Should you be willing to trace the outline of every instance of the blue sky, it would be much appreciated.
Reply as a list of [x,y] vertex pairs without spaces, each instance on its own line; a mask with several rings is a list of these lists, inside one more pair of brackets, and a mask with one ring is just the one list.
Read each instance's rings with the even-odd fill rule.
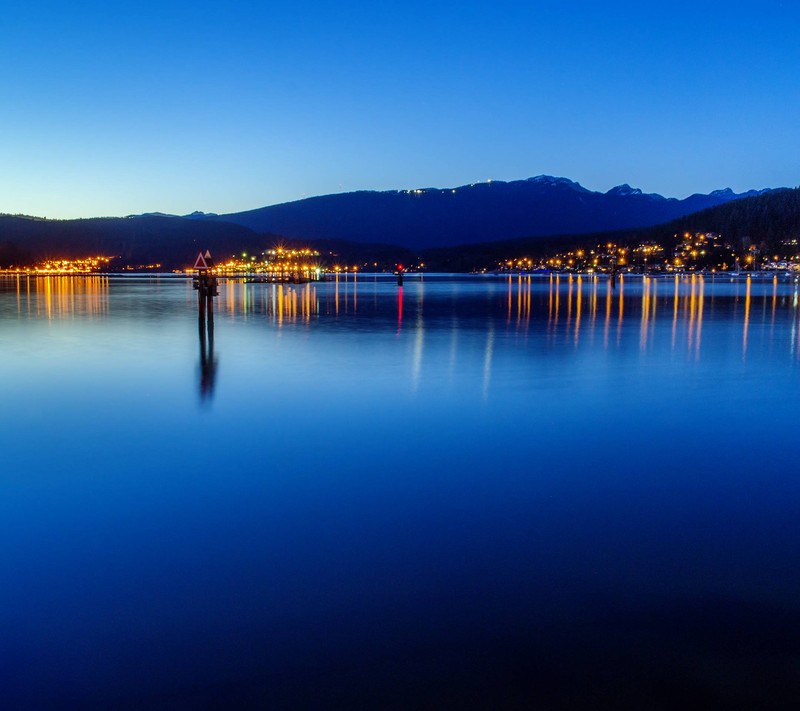
[[490,179],[511,180],[543,173],[567,176],[600,191],[626,181],[645,190],[679,197],[729,186],[737,190],[800,184],[800,9],[795,3],[681,2],[658,3],[416,2],[369,4],[342,2],[96,2],[54,3],[6,0],[0,21],[1,139],[0,212],[72,217],[146,212],[235,211],[331,192],[457,185]]

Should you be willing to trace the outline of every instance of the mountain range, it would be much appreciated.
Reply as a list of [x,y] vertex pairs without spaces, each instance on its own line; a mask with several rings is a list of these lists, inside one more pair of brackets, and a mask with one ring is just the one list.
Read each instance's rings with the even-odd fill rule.
[[570,179],[541,175],[530,179],[507,182],[494,181],[444,189],[432,188],[391,191],[362,191],[314,197],[237,213],[218,215],[193,214],[192,219],[220,221],[241,225],[257,232],[267,232],[298,240],[345,240],[394,244],[415,250],[517,238],[614,230],[657,225],[700,210],[766,192],[752,190],[738,195],[729,188],[706,194],[695,194],[681,200],[643,192],[626,184],[615,187],[604,193],[589,190]]
[[[793,191],[770,189],[737,194],[728,189],[682,199],[667,198],[622,185],[603,193],[589,190],[569,179],[542,175],[526,180],[482,183],[444,189],[435,188],[380,192],[362,191],[316,197],[228,215],[218,215],[196,212],[182,217],[155,213],[117,218],[96,218],[76,220],[51,220],[22,216],[0,215],[0,267],[27,263],[44,258],[75,257],[97,254],[118,255],[124,263],[136,266],[159,263],[165,268],[185,266],[200,249],[210,249],[214,255],[226,256],[243,251],[257,253],[281,240],[315,246],[324,254],[358,263],[369,261],[390,264],[432,250],[453,248],[479,255],[485,245],[520,241],[545,244],[550,237],[642,229],[665,224],[708,209],[741,204],[760,204],[770,196]],[[788,218],[778,232],[794,229],[794,217]]]
[[574,235],[554,235],[495,241],[449,248],[434,248],[422,251],[426,265],[436,271],[469,271],[491,268],[506,259],[523,257],[538,258],[569,249],[588,249],[610,242],[631,248],[645,241],[662,245],[668,256],[686,233],[718,233],[741,254],[753,244],[763,255],[779,255],[781,259],[789,258],[800,250],[800,188],[771,190],[754,196],[731,201],[684,216],[660,225]]

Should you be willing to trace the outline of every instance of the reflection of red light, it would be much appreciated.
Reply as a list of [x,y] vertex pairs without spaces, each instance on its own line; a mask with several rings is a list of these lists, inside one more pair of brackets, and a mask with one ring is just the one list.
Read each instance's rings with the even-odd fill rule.
[[400,327],[402,322],[403,297],[403,288],[398,286],[398,331]]

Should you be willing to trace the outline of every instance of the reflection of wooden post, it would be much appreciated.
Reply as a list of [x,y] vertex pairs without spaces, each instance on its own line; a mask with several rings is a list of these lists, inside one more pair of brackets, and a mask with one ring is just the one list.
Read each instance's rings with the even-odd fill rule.
[[611,265],[611,287],[613,290],[616,286],[616,282],[617,268],[616,259],[614,258]]
[[211,271],[213,264],[210,253],[207,251],[198,255],[195,265],[197,272],[195,279],[195,287],[198,292],[198,322],[200,345],[201,376],[200,389],[201,397],[209,396],[213,392],[216,366],[214,355],[214,319],[213,298],[218,295],[216,276]]
[[216,278],[212,276],[212,284],[209,288],[206,300],[206,315],[208,340],[209,354],[212,361],[213,359],[214,329],[214,316],[213,297],[217,295],[216,286]]
[[205,304],[204,300],[200,299],[198,301],[198,327],[200,343],[201,371],[206,369],[208,359],[208,355],[206,331],[206,323]]

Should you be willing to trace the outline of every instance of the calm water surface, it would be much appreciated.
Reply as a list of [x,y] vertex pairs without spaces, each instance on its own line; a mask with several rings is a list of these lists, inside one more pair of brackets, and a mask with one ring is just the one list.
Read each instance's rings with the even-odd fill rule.
[[787,703],[800,693],[800,477],[797,438],[800,396],[800,312],[797,283],[782,281],[626,278],[616,290],[592,278],[408,278],[401,290],[390,279],[360,278],[306,285],[222,284],[212,331],[200,329],[192,284],[173,278],[0,278],[3,407],[0,413],[0,702],[4,708],[572,708],[605,704],[635,708],[684,708],[688,702],[763,708]]

